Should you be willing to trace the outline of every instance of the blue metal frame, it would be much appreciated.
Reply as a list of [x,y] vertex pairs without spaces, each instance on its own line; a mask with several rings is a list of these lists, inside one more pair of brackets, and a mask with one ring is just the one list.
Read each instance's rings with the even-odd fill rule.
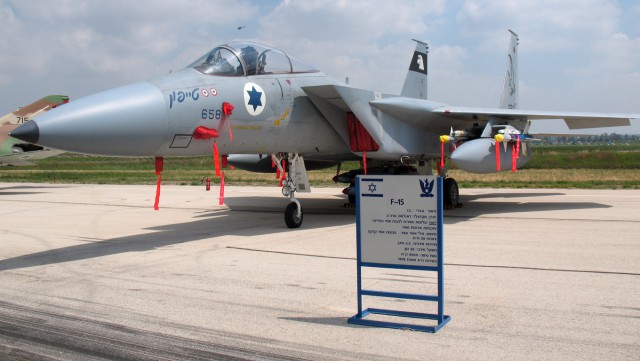
[[[435,333],[452,319],[449,315],[444,315],[444,288],[443,265],[443,184],[442,177],[437,177],[437,190],[438,194],[437,217],[438,229],[437,233],[438,253],[437,267],[427,267],[370,263],[362,262],[361,253],[360,194],[360,180],[356,180],[356,192],[358,199],[356,210],[357,219],[357,283],[358,313],[348,319],[348,323],[372,326],[405,329]],[[433,271],[437,272],[438,295],[427,295],[369,290],[362,290],[362,267],[368,267]],[[405,299],[411,299],[423,301],[437,302],[438,314],[410,312],[373,308],[362,309],[362,296],[387,297]],[[363,318],[371,314],[433,320],[437,321],[437,326],[426,326],[396,322],[367,320]]]

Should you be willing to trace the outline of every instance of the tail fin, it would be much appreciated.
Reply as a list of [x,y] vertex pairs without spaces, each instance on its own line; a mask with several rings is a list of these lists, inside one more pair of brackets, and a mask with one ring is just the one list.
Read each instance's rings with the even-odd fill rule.
[[502,94],[499,108],[516,109],[519,107],[518,76],[518,72],[517,49],[519,41],[518,35],[510,29],[511,36],[508,53],[507,65],[505,74]]
[[422,99],[427,99],[427,75],[428,71],[427,64],[428,44],[414,39],[417,43],[401,93],[401,96]]

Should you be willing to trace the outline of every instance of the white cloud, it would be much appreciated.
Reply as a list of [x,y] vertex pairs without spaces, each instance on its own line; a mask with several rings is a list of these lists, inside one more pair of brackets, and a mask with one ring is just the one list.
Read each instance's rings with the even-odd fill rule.
[[391,2],[387,1],[338,1],[306,0],[304,1],[285,1],[272,12],[260,19],[260,38],[265,42],[275,44],[292,54],[305,59],[317,67],[341,80],[347,75],[351,80],[353,85],[372,88],[385,92],[399,92],[413,45],[409,40],[413,37],[422,37],[428,31],[431,20],[439,17],[445,10],[444,0]]
[[130,2],[121,0],[109,1],[49,0],[45,7],[41,1],[29,0],[0,2],[0,53],[9,55],[0,57],[0,81],[3,87],[1,101],[2,110],[9,110],[46,94],[63,92],[75,97],[134,81],[151,78],[184,66],[210,48],[227,39],[226,34],[236,29],[237,25],[257,16],[259,6],[245,0],[192,1],[180,0],[164,3],[148,0]]
[[[464,37],[478,41],[479,46],[469,50],[484,55],[502,49],[506,41],[504,29],[511,28],[520,34],[520,81],[527,84],[521,87],[521,106],[526,108],[595,111],[640,112],[631,95],[640,91],[640,85],[633,83],[640,71],[640,50],[638,46],[638,27],[628,13],[637,10],[629,4],[608,0],[575,0],[559,1],[545,0],[537,1],[529,0],[523,1],[489,0],[485,1],[469,0],[464,2],[456,17]],[[484,70],[468,63],[466,69],[474,69],[473,74]]]
[[633,97],[640,92],[640,28],[635,22],[640,6],[607,0],[525,1],[472,0],[457,2],[438,0],[377,1],[315,0],[258,1],[254,0],[176,0],[171,2],[108,0],[50,0],[45,7],[37,0],[0,0],[0,86],[0,114],[49,93],[66,93],[75,98],[100,90],[161,75],[184,66],[217,44],[239,38],[257,40],[283,49],[341,80],[348,76],[352,85],[389,93],[399,93],[414,45],[412,38],[431,42],[429,93],[431,98],[459,105],[496,106],[504,70],[509,27],[520,34],[521,103],[523,107],[547,109],[622,111],[640,112]]
[[497,0],[466,0],[457,15],[462,32],[471,35],[482,37],[481,42],[491,48],[501,43],[503,29],[511,28],[527,39],[527,45],[530,50],[552,52],[568,49],[574,49],[589,43],[593,39],[614,32],[618,26],[618,21],[620,14],[620,8],[615,2],[607,0],[527,0],[521,1]]

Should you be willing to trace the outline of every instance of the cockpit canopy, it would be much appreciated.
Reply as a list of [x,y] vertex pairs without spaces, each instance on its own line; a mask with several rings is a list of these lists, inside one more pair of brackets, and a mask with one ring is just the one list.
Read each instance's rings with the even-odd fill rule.
[[296,58],[289,56],[281,50],[276,49],[260,44],[249,42],[233,42],[222,45],[216,47],[188,66],[208,75],[231,76],[247,76],[267,74],[276,74],[297,73],[318,72],[312,66]]

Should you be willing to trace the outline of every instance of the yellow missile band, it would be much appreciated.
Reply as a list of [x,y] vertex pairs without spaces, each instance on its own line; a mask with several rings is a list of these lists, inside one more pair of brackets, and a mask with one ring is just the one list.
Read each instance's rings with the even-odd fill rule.
[[449,136],[445,135],[441,135],[440,137],[440,141],[443,143],[447,143],[451,140]]
[[504,140],[504,135],[502,134],[499,134],[495,135],[494,139],[498,142],[503,142]]

